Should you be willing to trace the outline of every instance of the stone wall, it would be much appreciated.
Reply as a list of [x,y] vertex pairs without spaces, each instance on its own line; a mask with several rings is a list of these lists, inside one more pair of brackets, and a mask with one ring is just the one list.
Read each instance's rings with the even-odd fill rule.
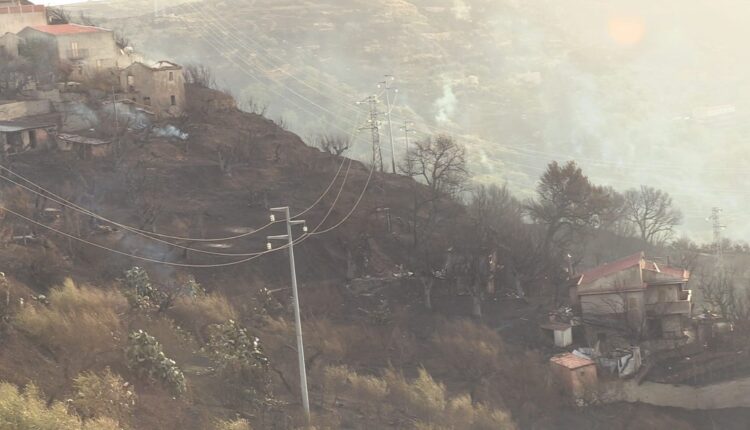
[[608,382],[600,386],[600,399],[605,403],[622,401],[635,403],[640,402],[658,406],[673,407],[695,410],[722,409],[727,408],[750,407],[750,377],[702,386],[677,385],[646,382],[639,385],[633,380]]
[[47,114],[51,112],[51,105],[49,100],[30,100],[26,101],[17,101],[4,103],[0,101],[0,120],[10,120],[20,118],[26,116]]

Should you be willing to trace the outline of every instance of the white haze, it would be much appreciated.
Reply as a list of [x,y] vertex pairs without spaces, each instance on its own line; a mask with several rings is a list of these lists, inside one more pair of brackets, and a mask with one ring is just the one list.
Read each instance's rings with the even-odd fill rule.
[[[400,92],[394,115],[415,121],[420,132],[427,132],[426,125],[442,127],[459,136],[470,147],[474,173],[481,182],[507,183],[522,196],[529,196],[539,175],[550,160],[576,159],[595,182],[622,190],[647,184],[669,191],[686,216],[681,230],[700,240],[710,240],[710,224],[706,220],[712,206],[723,207],[728,237],[750,240],[750,227],[741,221],[750,206],[744,178],[750,164],[750,61],[746,54],[750,31],[750,2],[737,0],[706,1],[698,0],[323,0],[312,2],[290,0],[222,1],[205,0],[194,4],[214,12],[198,12],[190,7],[169,8],[169,18],[149,19],[152,2],[108,2],[124,5],[103,10],[134,18],[104,23],[128,31],[136,46],[157,59],[171,58],[184,63],[197,61],[214,66],[222,86],[231,89],[241,100],[249,96],[269,104],[269,116],[283,119],[303,137],[321,131],[323,118],[348,130],[355,118],[347,108],[374,90],[374,85],[386,72],[396,75]],[[273,62],[319,91],[315,92],[276,70],[275,80],[250,78],[244,58],[266,71],[274,68],[253,57],[266,50],[275,55]],[[294,100],[294,90],[332,112],[324,115],[308,113],[309,102],[284,102],[279,94]],[[208,43],[198,35],[220,34],[221,42]],[[95,14],[102,1],[81,5]],[[349,96],[345,97],[320,84],[321,80]],[[216,43],[235,45],[217,52]],[[367,154],[365,138],[360,154]]]

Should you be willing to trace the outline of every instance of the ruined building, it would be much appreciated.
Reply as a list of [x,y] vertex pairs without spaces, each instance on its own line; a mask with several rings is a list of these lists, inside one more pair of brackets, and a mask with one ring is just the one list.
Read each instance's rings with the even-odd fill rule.
[[149,110],[155,114],[157,118],[164,118],[180,116],[185,110],[186,101],[185,96],[185,84],[181,66],[167,61],[160,61],[150,66],[141,62],[136,62],[123,70],[120,75],[121,88],[128,99]]
[[690,291],[684,288],[689,279],[689,271],[664,265],[646,259],[643,252],[621,259],[592,269],[574,277],[569,291],[572,304],[578,308],[585,323],[591,331],[613,328],[626,330],[631,337],[654,339],[675,339],[683,337],[684,321],[690,317],[692,308]]

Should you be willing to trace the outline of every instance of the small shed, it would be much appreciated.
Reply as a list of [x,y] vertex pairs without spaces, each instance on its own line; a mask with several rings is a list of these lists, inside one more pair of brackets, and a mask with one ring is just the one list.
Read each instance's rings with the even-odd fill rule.
[[577,399],[585,399],[595,392],[598,384],[597,371],[595,362],[591,360],[572,353],[564,353],[551,357],[550,362],[551,369],[570,395]]
[[554,340],[554,344],[556,347],[563,348],[570,346],[573,342],[572,326],[571,324],[556,322],[549,322],[551,323],[542,324],[540,327],[547,332],[552,334]]
[[0,149],[3,155],[15,154],[41,148],[48,140],[50,135],[54,135],[57,129],[57,125],[53,122],[24,118],[20,118],[16,120],[4,121],[0,121]]
[[62,151],[75,151],[81,159],[85,159],[105,157],[110,154],[112,149],[111,141],[71,134],[61,133],[58,136],[58,148]]

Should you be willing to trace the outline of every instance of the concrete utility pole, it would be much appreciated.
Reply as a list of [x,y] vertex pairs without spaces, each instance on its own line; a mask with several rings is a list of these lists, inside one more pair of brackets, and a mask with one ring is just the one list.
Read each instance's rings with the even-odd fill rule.
[[[276,207],[269,210],[273,212],[282,212],[285,216],[287,235],[267,236],[268,242],[267,247],[270,251],[272,247],[270,240],[287,240],[288,246],[292,286],[296,336],[300,378],[300,383],[303,407],[308,425],[310,421],[310,412],[306,374],[300,312],[299,300],[293,247],[294,243],[292,232],[292,225],[303,225],[303,232],[307,233],[307,228],[304,220],[291,220],[289,207]],[[274,215],[271,215],[271,221],[275,221]]]
[[358,104],[368,104],[370,108],[370,116],[367,126],[360,128],[360,130],[371,129],[372,141],[372,148],[373,154],[372,161],[375,168],[379,168],[380,172],[384,171],[380,141],[380,135],[379,130],[380,124],[378,106],[379,100],[377,96],[373,95],[357,103]]
[[414,126],[414,122],[408,121],[404,121],[404,125],[399,128],[404,132],[405,142],[405,149],[407,154],[408,154],[409,148],[409,134],[412,133],[416,133],[415,129],[410,128]]
[[[391,102],[390,93],[392,89],[395,93],[399,92],[397,88],[392,88],[391,84],[395,79],[395,77],[391,75],[385,75],[385,80],[378,84],[378,88],[383,88],[385,93],[386,99],[386,115],[388,123],[389,129],[389,134],[390,144],[392,163],[392,173],[396,173],[395,157],[394,144],[394,140],[392,124],[391,119]],[[395,95],[394,98],[395,101]]]
[[722,209],[717,207],[712,208],[712,213],[709,219],[712,223],[713,231],[713,238],[716,248],[715,252],[716,252],[717,261],[721,264],[723,259],[722,232],[727,226],[721,224],[721,215]]

